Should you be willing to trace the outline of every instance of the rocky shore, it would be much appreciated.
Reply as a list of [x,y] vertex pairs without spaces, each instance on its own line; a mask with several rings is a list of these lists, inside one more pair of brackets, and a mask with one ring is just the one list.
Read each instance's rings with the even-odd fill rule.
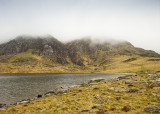
[[99,114],[103,114],[128,113],[132,114],[137,113],[141,114],[144,113],[160,113],[160,74],[137,73],[132,75],[127,75],[123,77],[119,77],[115,79],[108,80],[100,79],[93,79],[88,82],[88,83],[80,85],[81,86],[75,86],[71,88],[60,88],[60,89],[56,91],[52,91],[48,92],[43,95],[38,95],[36,98],[32,99],[24,100],[13,105],[9,107],[5,107],[4,103],[0,105],[0,113],[4,114],[21,113],[27,114],[30,113],[65,113],[74,114],[79,113],[79,114],[83,113],[94,114],[94,113]]

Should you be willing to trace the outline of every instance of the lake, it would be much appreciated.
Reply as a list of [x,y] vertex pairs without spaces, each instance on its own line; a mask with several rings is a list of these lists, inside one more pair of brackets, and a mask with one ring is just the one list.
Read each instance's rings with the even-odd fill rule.
[[28,99],[33,98],[39,94],[43,94],[49,91],[54,90],[61,87],[70,87],[74,85],[78,85],[83,83],[87,83],[90,79],[96,78],[100,78],[109,79],[116,78],[120,76],[124,76],[124,74],[115,74],[97,73],[89,73],[87,74],[0,74],[0,104],[7,104],[7,105],[15,103],[24,99]]

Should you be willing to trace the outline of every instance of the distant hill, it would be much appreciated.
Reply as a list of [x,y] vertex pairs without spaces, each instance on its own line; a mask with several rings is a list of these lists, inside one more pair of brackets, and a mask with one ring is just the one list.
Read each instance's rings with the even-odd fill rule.
[[13,55],[31,50],[32,50],[32,53],[36,54],[45,58],[47,58],[53,61],[61,64],[65,64],[69,63],[69,61],[67,61],[67,57],[70,61],[71,62],[74,62],[72,63],[82,66],[86,64],[84,63],[93,64],[98,61],[100,62],[109,56],[122,55],[129,55],[129,56],[133,55],[137,55],[147,57],[160,57],[160,55],[159,54],[155,52],[150,50],[146,50],[139,48],[134,47],[130,42],[124,41],[119,42],[113,41],[116,43],[110,42],[101,42],[103,43],[96,42],[88,38],[86,39],[75,40],[67,43],[63,43],[59,41],[55,38],[51,36],[43,37],[20,36],[19,36],[18,37],[6,43],[0,45],[0,55]]
[[[135,47],[130,43],[126,41],[106,41],[100,42],[89,38],[85,38],[77,40],[74,40],[67,43],[63,43],[51,36],[42,37],[20,36],[18,36],[18,37],[6,43],[0,45],[0,62],[2,63],[9,64],[13,67],[13,66],[17,65],[17,69],[21,66],[25,64],[30,65],[27,67],[31,70],[32,68],[29,67],[38,67],[37,73],[38,72],[43,68],[47,67],[47,70],[57,66],[57,65],[60,66],[64,67],[67,65],[66,69],[69,71],[73,71],[74,69],[75,68],[71,69],[68,67],[76,67],[80,66],[83,71],[83,67],[85,70],[90,68],[93,66],[96,70],[100,66],[104,66],[108,64],[111,64],[112,62],[110,58],[118,56],[128,56],[133,57],[131,56],[148,57],[156,57],[156,58],[160,57],[160,55],[157,53],[153,51]],[[14,69],[15,68],[10,68],[10,69]]]

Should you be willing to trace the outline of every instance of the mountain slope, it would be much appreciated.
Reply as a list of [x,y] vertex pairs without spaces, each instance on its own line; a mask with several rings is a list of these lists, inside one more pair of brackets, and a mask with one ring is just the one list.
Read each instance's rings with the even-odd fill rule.
[[[28,72],[80,72],[84,71],[88,72],[93,71],[103,71],[107,70],[109,71],[113,71],[111,66],[113,65],[117,66],[116,64],[119,64],[123,66],[127,64],[130,64],[130,61],[131,60],[135,60],[131,58],[136,58],[135,61],[137,61],[141,58],[146,58],[145,61],[148,61],[148,59],[152,59],[159,58],[160,56],[159,54],[153,51],[141,49],[141,48],[134,47],[131,43],[124,41],[119,42],[117,41],[108,41],[100,42],[92,40],[88,38],[77,40],[72,41],[67,43],[63,43],[51,36],[43,37],[20,36],[6,43],[0,45],[0,63],[3,68],[0,71],[1,72],[15,72],[19,73]],[[114,60],[115,61],[119,60],[119,62],[115,64]],[[124,60],[119,58],[123,58],[124,55],[125,59]],[[149,63],[149,64],[153,64],[154,61]],[[129,62],[122,62],[126,60],[127,61],[129,61]],[[116,67],[114,68],[119,68],[120,66]],[[134,65],[130,65],[129,65],[130,67]],[[137,68],[141,70],[139,67]],[[156,69],[157,71],[160,69]],[[117,59],[118,56],[119,59]]]

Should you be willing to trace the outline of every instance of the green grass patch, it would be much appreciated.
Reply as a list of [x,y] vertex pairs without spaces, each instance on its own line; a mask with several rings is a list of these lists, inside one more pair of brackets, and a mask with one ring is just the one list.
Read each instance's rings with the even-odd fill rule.
[[137,58],[130,58],[124,61],[122,62],[129,62],[137,60]]

